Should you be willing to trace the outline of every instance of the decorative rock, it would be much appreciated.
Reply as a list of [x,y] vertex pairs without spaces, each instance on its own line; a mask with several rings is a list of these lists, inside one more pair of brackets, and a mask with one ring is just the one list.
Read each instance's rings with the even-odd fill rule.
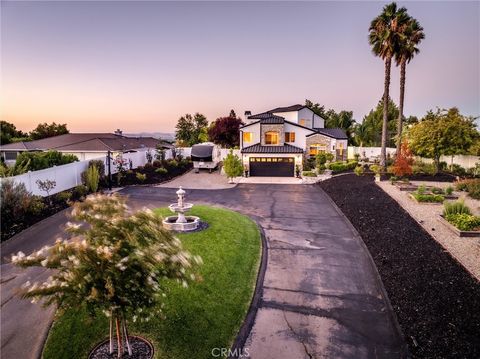
[[[129,336],[130,343],[132,347],[132,356],[128,356],[128,352],[125,351],[121,358],[130,359],[149,359],[153,358],[154,350],[152,344],[145,339],[140,337],[134,336]],[[117,343],[115,339],[114,344],[114,350],[112,354],[109,354],[109,339],[106,340],[97,345],[90,353],[88,357],[90,359],[113,359],[117,358]]]

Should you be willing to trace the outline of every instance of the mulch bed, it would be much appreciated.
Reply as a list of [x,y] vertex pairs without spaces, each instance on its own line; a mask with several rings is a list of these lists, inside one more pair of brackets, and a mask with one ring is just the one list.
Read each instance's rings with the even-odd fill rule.
[[[121,180],[121,186],[129,185],[142,184],[156,184],[171,180],[172,179],[183,174],[189,170],[193,167],[193,162],[184,163],[180,163],[176,166],[169,165],[170,161],[164,161],[163,165],[156,166],[152,165],[148,165],[135,170],[127,171],[124,175]],[[136,176],[137,173],[145,174],[147,178],[143,181],[140,181]],[[166,168],[168,172],[165,174],[161,174],[155,171],[160,167]],[[116,174],[112,176],[114,184],[117,184],[117,176]]]
[[16,234],[28,228],[38,222],[46,218],[55,214],[69,206],[65,201],[56,201],[53,194],[52,199],[52,204],[49,203],[48,198],[44,198],[43,200],[45,207],[39,214],[35,215],[29,214],[24,217],[23,220],[19,221],[18,220],[14,223],[10,223],[10,221],[6,221],[2,216],[1,233],[1,240],[2,242],[12,237]]
[[[20,220],[16,220],[14,224],[2,217],[0,238],[2,242],[10,238],[40,221],[59,212],[70,205],[64,201],[57,200],[56,195],[51,195],[52,204],[50,205],[47,197],[43,198],[46,207],[37,215],[33,215],[29,214]],[[158,184],[172,179],[183,174],[192,168],[192,163],[181,163],[177,166],[171,166],[167,160],[162,166],[168,170],[168,174],[160,174],[155,171],[157,167],[145,167],[140,170],[136,170],[126,174],[121,183],[121,186],[137,184]],[[145,173],[148,179],[141,183],[136,177],[136,172]],[[107,179],[101,179],[99,185],[99,190],[108,188]],[[117,183],[115,174],[113,177],[113,184],[116,185]],[[72,198],[72,200],[78,200],[78,198]],[[66,192],[73,192],[73,190],[65,191]]]
[[319,183],[320,187],[333,199],[361,235],[375,262],[403,332],[413,358],[480,358],[480,283],[475,279],[457,262],[414,220],[389,196],[378,187],[371,176],[344,175]]
[[440,172],[435,175],[419,174],[415,174],[408,177],[410,181],[426,181],[445,182],[452,182],[456,180],[456,176],[448,173]]
[[[150,343],[143,338],[135,336],[129,336],[130,344],[132,348],[132,354],[130,357],[126,351],[122,356],[122,358],[135,359],[149,359],[153,357],[153,348]],[[96,346],[89,355],[89,359],[113,359],[117,358],[117,343],[115,339],[114,343],[113,348],[114,349],[112,354],[109,354],[109,341],[108,339]]]

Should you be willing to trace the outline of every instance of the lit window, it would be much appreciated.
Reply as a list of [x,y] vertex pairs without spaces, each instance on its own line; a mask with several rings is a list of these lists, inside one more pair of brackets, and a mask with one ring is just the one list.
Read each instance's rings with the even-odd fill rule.
[[299,125],[304,126],[306,126],[306,120],[304,119],[300,119],[299,121]]
[[252,142],[253,140],[253,133],[251,132],[243,132],[243,142]]
[[295,142],[295,133],[293,132],[286,132],[285,135],[285,142]]
[[270,145],[278,145],[279,143],[279,136],[278,132],[266,132],[265,135],[265,144]]
[[340,142],[338,148],[340,156],[344,155],[343,154],[343,148],[344,150],[343,145],[343,144],[344,143]]
[[326,147],[327,146],[318,144],[314,144],[309,147],[309,155],[314,156],[320,153],[324,153],[326,151]]

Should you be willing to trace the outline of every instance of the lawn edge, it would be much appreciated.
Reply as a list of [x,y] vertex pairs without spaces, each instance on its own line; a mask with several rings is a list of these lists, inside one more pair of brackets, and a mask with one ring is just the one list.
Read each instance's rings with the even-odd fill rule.
[[242,351],[254,324],[257,312],[260,306],[263,294],[263,286],[268,260],[268,250],[266,238],[264,231],[260,224],[256,221],[249,217],[257,226],[259,230],[261,239],[261,253],[259,269],[257,273],[257,278],[251,302],[244,320],[231,347],[231,351],[228,357],[229,359],[241,357]]
[[401,358],[411,358],[411,356],[407,342],[404,334],[401,328],[394,310],[385,288],[381,277],[378,271],[377,267],[369,250],[363,239],[359,233],[353,225],[348,218],[341,210],[330,196],[319,186],[317,187],[320,191],[324,193],[327,199],[332,205],[336,211],[345,221],[347,225],[351,230],[354,236],[358,241],[367,254],[368,259],[378,280],[379,287],[385,300],[389,315],[391,317],[394,328],[397,333],[402,340],[401,347]]

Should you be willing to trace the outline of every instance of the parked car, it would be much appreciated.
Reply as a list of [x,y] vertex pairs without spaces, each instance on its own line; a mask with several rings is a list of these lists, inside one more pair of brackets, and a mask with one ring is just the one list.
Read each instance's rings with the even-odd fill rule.
[[221,152],[220,147],[214,144],[209,142],[193,145],[191,151],[191,158],[196,173],[198,173],[200,169],[207,169],[211,172],[216,169],[221,159]]

